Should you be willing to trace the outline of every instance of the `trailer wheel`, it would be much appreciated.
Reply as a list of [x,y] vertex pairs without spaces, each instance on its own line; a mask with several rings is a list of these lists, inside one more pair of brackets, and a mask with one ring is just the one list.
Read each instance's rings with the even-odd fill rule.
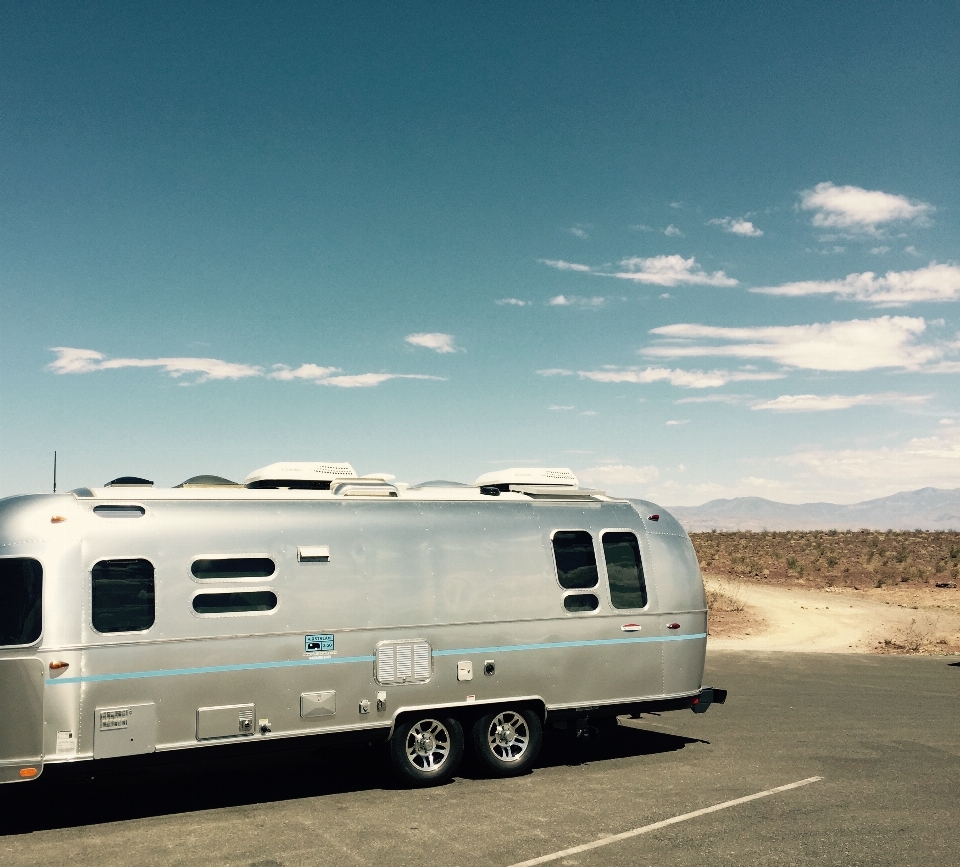
[[463,755],[464,739],[462,728],[455,718],[412,717],[396,726],[390,742],[390,753],[393,766],[400,776],[408,782],[420,786],[438,785],[450,779],[460,764]]
[[497,711],[486,715],[477,720],[472,731],[473,746],[482,764],[496,776],[507,777],[519,775],[528,771],[538,757],[542,742],[542,726],[539,716],[530,709],[511,709]]

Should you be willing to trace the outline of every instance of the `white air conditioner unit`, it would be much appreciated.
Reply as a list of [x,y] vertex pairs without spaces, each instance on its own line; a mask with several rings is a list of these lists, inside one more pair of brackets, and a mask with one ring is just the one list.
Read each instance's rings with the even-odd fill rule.
[[478,486],[525,485],[550,486],[559,486],[576,489],[580,486],[577,479],[570,469],[564,468],[511,468],[491,472],[482,475],[473,483]]
[[356,478],[356,474],[352,466],[348,463],[316,462],[279,462],[255,470],[246,477],[244,484],[249,488],[304,488],[329,489],[331,482]]

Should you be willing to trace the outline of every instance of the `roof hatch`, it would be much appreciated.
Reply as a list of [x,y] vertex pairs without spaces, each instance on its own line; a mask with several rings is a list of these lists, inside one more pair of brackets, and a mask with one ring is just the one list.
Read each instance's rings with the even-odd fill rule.
[[569,468],[511,468],[491,472],[481,475],[475,482],[475,486],[497,486],[506,491],[510,485],[560,486],[568,488],[579,488],[578,480]]
[[329,490],[332,481],[337,481],[356,478],[356,474],[352,466],[348,463],[316,462],[279,462],[256,470],[249,474],[245,480],[245,487],[256,489],[276,489],[281,488],[315,490]]

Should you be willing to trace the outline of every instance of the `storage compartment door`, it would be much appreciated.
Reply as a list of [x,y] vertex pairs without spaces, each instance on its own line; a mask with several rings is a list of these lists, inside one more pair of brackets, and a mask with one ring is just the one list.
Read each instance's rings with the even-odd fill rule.
[[[43,758],[43,708],[44,664],[36,658],[0,659],[0,782],[8,782],[31,778],[39,773]],[[20,772],[28,768],[34,768],[35,772],[23,777]]]

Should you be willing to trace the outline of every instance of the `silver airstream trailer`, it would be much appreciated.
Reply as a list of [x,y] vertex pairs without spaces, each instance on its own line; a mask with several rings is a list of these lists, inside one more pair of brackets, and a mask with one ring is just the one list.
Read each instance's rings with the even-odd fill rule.
[[708,620],[702,580],[690,539],[675,519],[654,504],[581,488],[569,469],[515,469],[486,474],[471,485],[435,481],[408,487],[387,474],[358,477],[349,464],[274,464],[251,474],[242,486],[217,477],[197,477],[169,490],[129,476],[99,488],[0,500],[0,783],[35,779],[46,765],[329,733],[387,741],[394,766],[411,784],[432,784],[450,778],[468,744],[491,773],[506,776],[527,770],[537,758],[544,724],[581,729],[592,719],[673,709],[703,710],[726,699],[724,690],[702,687]]

